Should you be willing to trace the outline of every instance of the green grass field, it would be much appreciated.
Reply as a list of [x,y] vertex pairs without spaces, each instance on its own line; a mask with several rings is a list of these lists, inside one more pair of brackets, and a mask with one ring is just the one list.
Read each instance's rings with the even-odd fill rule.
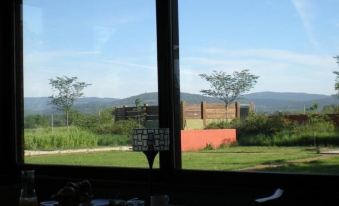
[[[316,153],[313,148],[301,147],[250,147],[237,146],[233,147],[229,147],[213,150],[204,150],[197,152],[185,152],[182,157],[184,169],[213,170],[250,171],[262,171],[285,172],[301,172],[312,173],[310,172],[339,174],[339,156],[335,156],[324,159],[321,155]],[[101,166],[136,167],[147,168],[147,163],[146,158],[142,153],[129,151],[121,152],[112,151],[110,152],[104,152],[55,155],[31,156],[25,158],[26,163],[45,164],[80,165]],[[303,161],[312,158],[316,159],[305,164]],[[154,164],[155,169],[159,165],[157,157]]]

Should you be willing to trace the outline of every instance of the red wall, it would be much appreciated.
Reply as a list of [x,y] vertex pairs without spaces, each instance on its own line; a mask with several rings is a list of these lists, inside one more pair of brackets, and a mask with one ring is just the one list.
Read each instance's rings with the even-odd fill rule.
[[223,144],[230,144],[236,142],[236,129],[210,129],[206,130],[181,130],[181,150],[184,151],[194,151],[199,150],[205,148],[207,144],[209,144],[216,148]]

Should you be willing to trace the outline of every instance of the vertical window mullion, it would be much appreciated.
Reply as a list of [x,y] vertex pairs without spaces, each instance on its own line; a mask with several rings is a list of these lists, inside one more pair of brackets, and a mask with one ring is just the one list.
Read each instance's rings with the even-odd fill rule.
[[156,0],[157,24],[157,34],[158,56],[158,83],[159,115],[159,127],[169,127],[171,136],[170,152],[160,152],[160,169],[168,171],[181,168],[181,152],[180,129],[180,110],[179,112],[180,104],[179,59],[179,44],[178,21],[178,4],[177,0]]

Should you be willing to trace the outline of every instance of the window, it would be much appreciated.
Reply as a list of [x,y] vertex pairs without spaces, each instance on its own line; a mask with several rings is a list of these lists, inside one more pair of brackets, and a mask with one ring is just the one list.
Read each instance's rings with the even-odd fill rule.
[[[179,169],[181,164],[180,141],[179,137],[180,131],[180,115],[178,78],[178,62],[173,60],[178,58],[178,40],[176,20],[177,20],[176,7],[176,1],[157,1],[156,7],[157,13],[157,42],[158,72],[159,108],[159,127],[169,127],[172,135],[170,152],[160,154],[159,163],[162,172],[172,171],[173,168]],[[6,116],[12,120],[8,123],[9,127],[4,129],[9,133],[8,137],[1,140],[2,146],[2,154],[8,154],[5,152],[10,151],[11,160],[6,158],[7,165],[11,166],[15,163],[20,163],[20,153],[22,149],[20,146],[20,131],[23,113],[19,113],[22,107],[21,102],[24,96],[20,94],[21,92],[21,80],[20,55],[22,51],[20,47],[20,32],[9,32],[7,37],[1,36],[2,39],[9,40],[3,47],[7,51],[11,51],[5,54],[5,67],[9,68],[6,74],[2,79],[9,85],[9,93],[5,94],[8,100],[6,108],[10,108]],[[287,174],[271,175],[273,174],[259,174],[218,172],[206,171],[194,171],[186,169],[206,169],[201,167],[191,167],[187,166],[187,160],[194,160],[194,158],[187,158],[183,152],[183,168],[186,170],[177,170],[178,173],[169,176],[174,177],[179,176],[181,180],[196,181],[196,179],[203,180],[212,184],[216,183],[225,184],[219,179],[230,180],[234,183],[240,183],[237,181],[248,184],[262,183],[262,180],[274,180],[275,183],[283,181],[287,178],[291,178],[294,180],[287,182],[297,185],[307,178],[314,179],[314,175],[307,176],[301,175],[291,176]],[[108,168],[90,167],[86,168],[80,167],[47,166],[31,165],[31,167],[40,169],[41,174],[63,175],[66,176],[72,172],[73,177],[92,176],[106,178],[111,177],[112,171],[123,176],[125,180],[142,170],[129,170],[114,168]],[[11,17],[6,26],[6,31],[20,31],[20,18],[13,18],[12,14],[16,11],[16,17],[18,17],[19,1],[13,1],[12,5],[7,5],[8,11],[7,15]],[[185,71],[185,56],[187,52],[184,47],[185,43],[184,30],[181,30],[181,36],[182,62],[181,67],[182,85],[181,89],[185,92],[184,85],[185,80],[183,75]],[[314,181],[327,185],[329,181],[323,182],[324,178],[321,176],[317,176]],[[7,148],[3,147],[4,143],[8,144],[13,146]],[[180,19],[185,20],[184,15],[180,13]],[[332,180],[331,176],[327,176],[325,179]],[[18,146],[18,152],[15,151],[15,145]],[[244,153],[248,157],[253,153]],[[282,179],[276,179],[276,177],[285,177]],[[86,170],[86,175],[81,172]],[[56,172],[55,168],[61,169]],[[181,4],[180,8],[185,9]],[[171,9],[168,3],[171,3]],[[183,25],[180,29],[184,29]],[[14,43],[18,43],[16,47]],[[19,158],[18,162],[15,158]]]
[[[338,142],[339,138],[337,117],[339,100],[335,95],[338,91],[335,86],[337,76],[332,72],[338,70],[339,66],[333,57],[338,55],[338,28],[339,16],[336,10],[338,3],[333,1],[226,1],[219,0],[209,1],[199,0],[197,1],[180,1],[179,10],[181,60],[180,71],[181,83],[182,143],[183,169],[189,169],[234,171],[311,173],[338,174]],[[240,85],[235,83],[245,79],[241,75],[247,76],[251,81],[242,81]],[[249,85],[246,89],[244,82]],[[223,76],[223,81],[218,81]],[[225,83],[222,87],[219,83]]]
[[[131,137],[133,128],[158,128],[158,119],[157,114],[158,106],[156,24],[155,1],[88,1],[53,1],[23,0],[24,87],[24,133],[25,163],[34,164],[47,164],[134,167],[147,167],[146,157],[140,152],[132,152]],[[157,157],[155,167],[159,166]]]

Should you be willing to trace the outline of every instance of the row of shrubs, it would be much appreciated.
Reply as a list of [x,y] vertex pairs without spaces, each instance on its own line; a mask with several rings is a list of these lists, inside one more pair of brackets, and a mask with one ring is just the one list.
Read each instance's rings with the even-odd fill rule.
[[95,114],[87,114],[74,111],[70,114],[70,126],[68,127],[62,123],[63,115],[54,115],[54,119],[53,130],[50,123],[49,124],[50,117],[41,115],[30,115],[25,117],[25,134],[24,139],[25,145],[25,149],[30,150],[43,150],[64,149],[87,148],[99,146],[108,146],[127,145],[131,143],[130,136],[133,128],[137,128],[141,126],[134,120],[127,120],[115,122],[112,117],[111,109],[107,109]]
[[79,127],[73,126],[68,127],[55,127],[53,130],[50,128],[25,129],[24,140],[26,150],[44,150],[67,149],[90,148],[100,146],[113,146],[130,145],[131,141],[130,136],[125,134],[105,134],[99,135],[88,130]]
[[[122,121],[114,122],[111,108],[107,108],[98,113],[91,114],[89,113],[82,113],[75,111],[71,111],[69,115],[69,125],[76,126],[90,131],[97,134],[122,134],[126,135],[130,134],[132,128],[136,128],[141,126],[137,121],[131,120]],[[47,128],[52,126],[57,127],[62,127],[66,126],[65,115],[63,114],[55,114],[53,117],[53,124],[51,123],[52,119],[50,115],[41,115],[38,114],[34,115],[29,115],[25,116],[24,121],[24,125],[25,129]]]
[[237,129],[237,144],[241,145],[270,146],[309,146],[313,145],[326,146],[339,146],[339,133],[338,129],[333,122],[328,119],[326,115],[310,115],[308,121],[302,124],[288,120],[284,116],[279,114],[270,116],[259,114],[251,114],[244,120],[234,120],[230,122],[225,121],[210,123],[207,128],[213,129],[218,128],[233,128]]

